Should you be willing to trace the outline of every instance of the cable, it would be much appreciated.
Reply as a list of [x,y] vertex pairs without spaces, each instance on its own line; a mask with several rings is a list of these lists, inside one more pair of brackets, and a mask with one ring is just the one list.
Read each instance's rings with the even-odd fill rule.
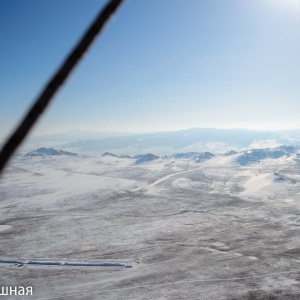
[[78,43],[73,49],[63,63],[59,69],[50,80],[32,106],[17,128],[7,140],[0,153],[0,174],[16,150],[28,134],[38,119],[43,113],[59,89],[64,83],[74,68],[81,59],[92,43],[105,26],[112,15],[117,10],[124,0],[111,0],[106,5],[99,13],[94,22],[90,26]]

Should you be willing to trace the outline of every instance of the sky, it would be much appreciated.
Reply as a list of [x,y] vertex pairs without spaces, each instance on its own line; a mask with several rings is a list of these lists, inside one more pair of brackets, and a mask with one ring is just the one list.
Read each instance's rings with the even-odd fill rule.
[[[266,129],[287,129],[300,128],[300,0],[127,0],[92,47],[55,98],[54,102],[46,112],[33,131],[34,135],[50,134],[76,129],[98,131],[136,132],[170,131],[198,127]],[[0,137],[6,137],[16,125],[55,71],[106,2],[102,0],[0,0]]]

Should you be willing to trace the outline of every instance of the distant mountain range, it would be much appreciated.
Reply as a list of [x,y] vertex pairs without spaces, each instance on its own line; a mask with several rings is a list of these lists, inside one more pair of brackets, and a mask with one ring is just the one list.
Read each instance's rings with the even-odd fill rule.
[[83,140],[65,144],[61,147],[66,150],[82,153],[91,153],[108,152],[120,154],[125,153],[132,155],[144,153],[155,153],[158,155],[169,155],[176,152],[203,152],[224,153],[230,150],[240,151],[249,148],[267,148],[276,147],[280,145],[296,145],[300,144],[300,130],[280,131],[260,131],[241,129],[228,129],[195,128],[191,129],[172,132],[166,132],[132,135],[89,140]]
[[240,151],[248,149],[253,149],[274,148],[281,145],[294,146],[300,145],[300,130],[270,131],[262,131],[242,129],[224,129],[202,128],[194,128],[190,129],[171,132],[164,132],[141,134],[136,134],[112,132],[97,132],[74,130],[68,132],[51,135],[36,137],[30,137],[22,146],[18,153],[31,151],[41,146],[45,147],[58,148],[71,152],[76,152],[82,154],[97,154],[107,152],[118,154],[137,155],[141,154],[154,153],[157,155],[170,155],[174,153],[199,152],[211,152],[215,154],[223,154],[229,151]]
[[[130,156],[131,155],[119,155],[108,152],[103,153],[101,157],[111,157],[121,159],[131,159],[137,164],[146,163],[160,158],[163,159],[190,159],[198,163],[208,160],[214,157],[232,157],[232,160],[241,165],[247,165],[257,163],[262,161],[266,159],[277,159],[283,157],[290,157],[294,155],[296,159],[300,159],[300,146],[280,146],[275,148],[257,149],[246,150],[239,152],[233,151],[229,151],[223,154],[216,155],[212,153],[208,152],[196,152],[176,153],[171,155],[159,156],[150,153]],[[75,153],[49,148],[40,148],[23,155],[23,158],[30,158],[39,157],[44,158],[56,156],[79,156]]]

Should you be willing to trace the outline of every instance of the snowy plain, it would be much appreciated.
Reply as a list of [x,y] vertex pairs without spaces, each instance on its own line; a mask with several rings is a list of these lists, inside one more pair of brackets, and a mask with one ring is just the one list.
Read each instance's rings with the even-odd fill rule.
[[92,156],[18,157],[11,164],[0,180],[0,278],[2,286],[33,286],[34,293],[32,299],[299,299],[300,295],[300,188],[300,163],[296,155],[274,159],[266,159],[247,165],[237,164],[236,155],[227,156],[219,155],[201,162],[186,158],[165,157],[138,164],[130,158]]

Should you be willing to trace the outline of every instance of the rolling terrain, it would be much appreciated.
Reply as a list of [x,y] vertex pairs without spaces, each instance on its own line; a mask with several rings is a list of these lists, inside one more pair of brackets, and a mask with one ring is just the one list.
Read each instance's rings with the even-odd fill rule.
[[108,153],[104,155],[77,155],[73,153],[42,148],[15,159],[1,179],[0,200],[0,278],[2,285],[33,286],[33,299],[298,299],[300,294],[300,250],[299,246],[300,214],[300,161],[297,147],[280,147],[273,149],[260,149],[237,152],[232,151],[222,155],[192,152],[166,156],[144,155],[131,156]]

